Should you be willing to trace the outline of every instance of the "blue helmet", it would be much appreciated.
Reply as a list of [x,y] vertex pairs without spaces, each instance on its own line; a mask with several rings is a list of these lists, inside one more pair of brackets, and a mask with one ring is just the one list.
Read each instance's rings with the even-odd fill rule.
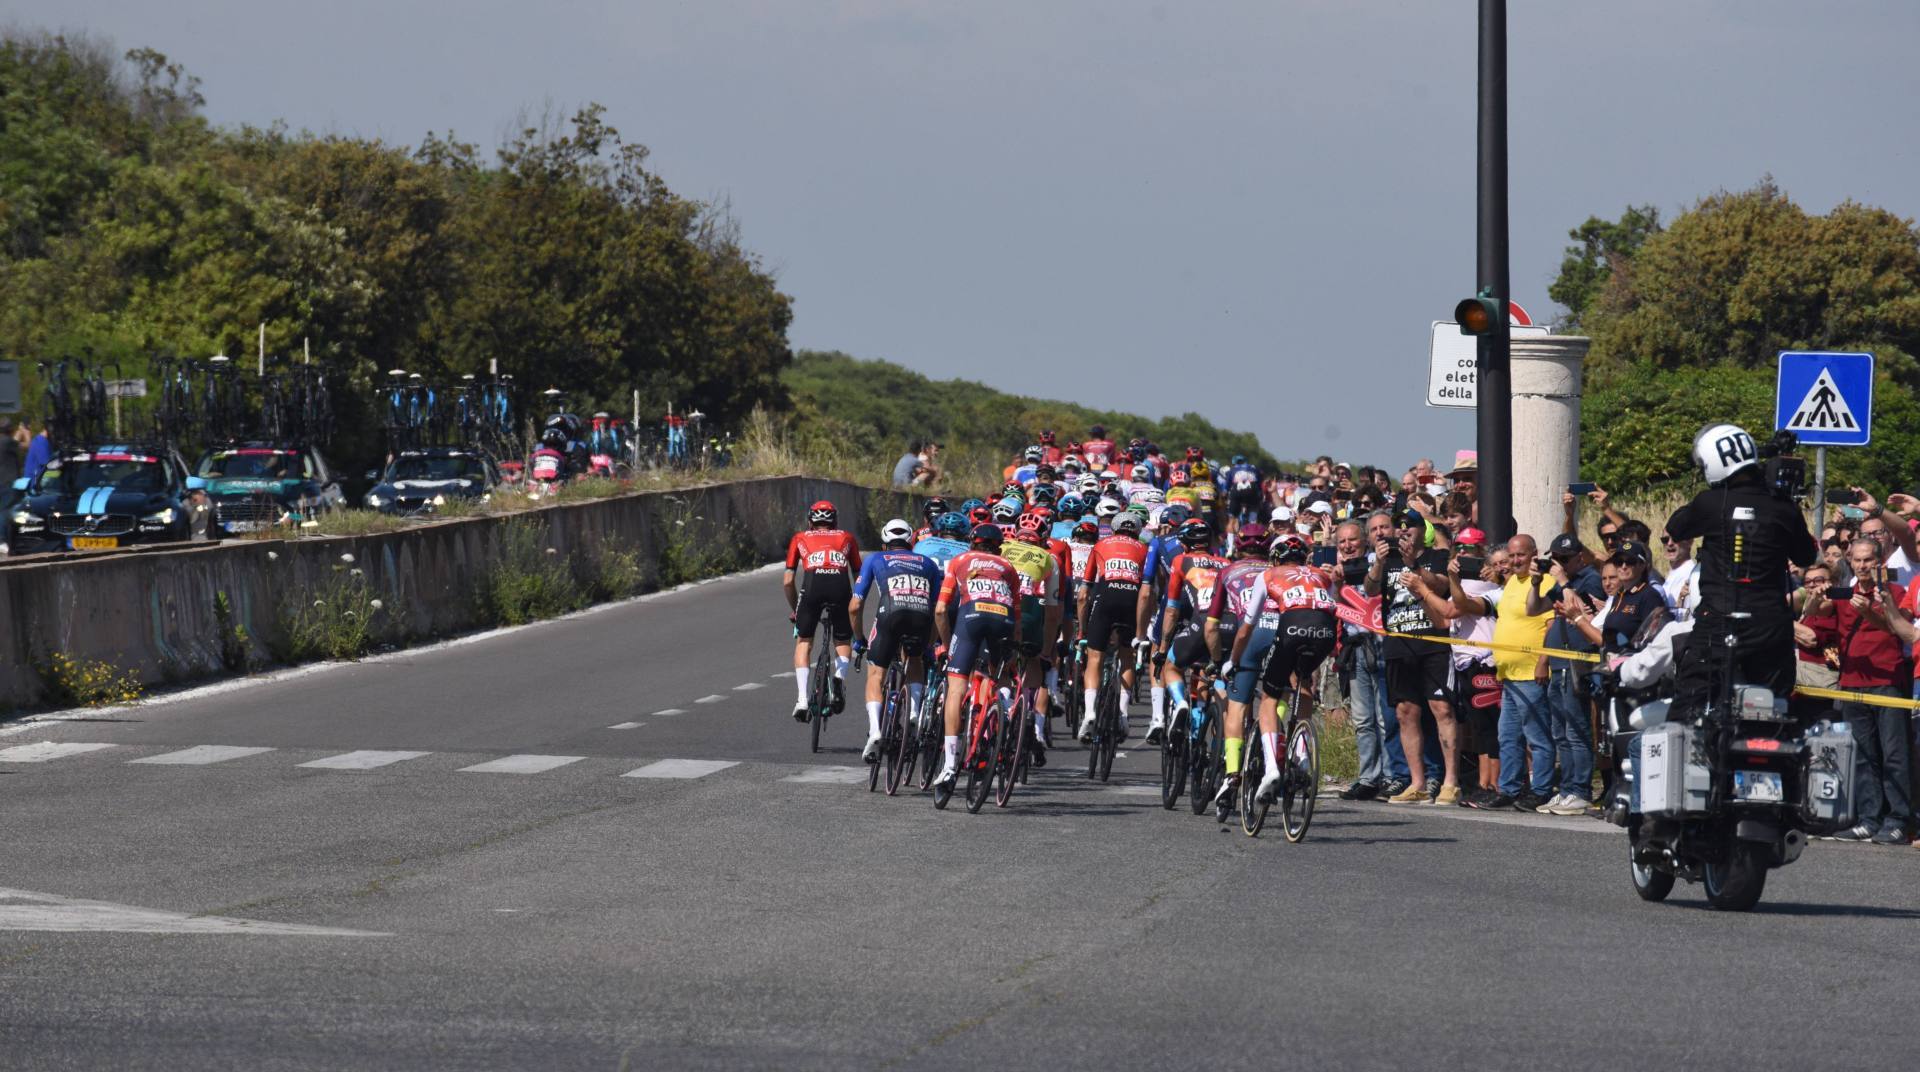
[[1232,458],[1231,464],[1236,466],[1246,464],[1246,457],[1241,454],[1235,454]]
[[959,512],[967,515],[971,515],[975,509],[986,505],[984,500],[977,498],[969,498],[963,502],[959,508]]
[[938,517],[932,525],[936,534],[947,538],[964,539],[967,535],[971,526],[967,515],[959,512],[947,512]]
[[1087,505],[1079,496],[1070,494],[1061,500],[1057,505],[1057,512],[1065,519],[1077,519],[1086,513]]
[[1160,516],[1160,520],[1162,524],[1177,526],[1191,518],[1192,510],[1183,503],[1176,503],[1163,509]]

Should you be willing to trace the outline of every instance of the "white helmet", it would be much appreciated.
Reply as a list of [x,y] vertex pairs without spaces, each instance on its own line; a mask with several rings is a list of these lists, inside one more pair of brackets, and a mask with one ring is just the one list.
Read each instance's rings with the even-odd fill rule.
[[1130,474],[1131,480],[1142,482],[1151,480],[1153,476],[1153,468],[1144,462],[1133,466]]
[[905,520],[897,518],[889,521],[882,527],[880,534],[883,546],[897,542],[912,543],[913,529]]
[[1102,497],[1096,505],[1094,512],[1096,517],[1103,520],[1109,520],[1121,512],[1121,507],[1118,501],[1107,497]]
[[1752,437],[1737,425],[1724,423],[1708,426],[1696,436],[1692,453],[1693,460],[1701,469],[1708,485],[1719,485],[1741,470],[1758,464],[1758,449]]
[[1083,497],[1091,497],[1099,492],[1099,478],[1091,474],[1087,474],[1080,477],[1077,487],[1079,494]]
[[1166,502],[1165,495],[1157,488],[1149,487],[1140,490],[1136,493],[1137,497],[1135,501],[1144,504],[1158,504]]

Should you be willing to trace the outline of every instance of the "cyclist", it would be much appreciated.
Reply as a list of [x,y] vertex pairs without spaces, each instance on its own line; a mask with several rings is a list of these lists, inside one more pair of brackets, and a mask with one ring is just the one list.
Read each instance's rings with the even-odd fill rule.
[[1128,478],[1120,483],[1121,491],[1129,503],[1142,502],[1147,492],[1155,492],[1160,491],[1154,480],[1152,467],[1143,461],[1133,464],[1128,473]]
[[[1236,558],[1215,583],[1212,607],[1208,610],[1208,624],[1217,631],[1218,670],[1229,682],[1228,701],[1223,726],[1236,741],[1243,737],[1245,713],[1254,696],[1259,668],[1263,663],[1278,624],[1278,611],[1270,609],[1261,616],[1241,654],[1234,658],[1235,643],[1246,616],[1246,608],[1253,589],[1261,584],[1268,565],[1270,536],[1264,525],[1254,521],[1241,530]],[[1222,813],[1232,806],[1234,789],[1241,766],[1241,750],[1238,743],[1229,751],[1228,780],[1223,783],[1215,802]]]
[[1038,442],[1043,450],[1042,463],[1058,467],[1062,465],[1065,453],[1056,443],[1055,433],[1051,430],[1041,430],[1038,435]]
[[1220,477],[1225,490],[1228,514],[1228,529],[1230,536],[1246,525],[1259,520],[1263,496],[1259,470],[1248,463],[1244,455],[1236,454]]
[[1004,540],[1000,528],[988,523],[972,529],[970,550],[947,564],[935,610],[936,627],[947,646],[947,681],[944,710],[943,766],[935,782],[950,786],[957,778],[958,744],[969,680],[973,672],[984,667],[988,657],[1019,639],[1019,620],[1014,610],[1020,579],[1014,566],[998,554]]
[[959,512],[949,512],[935,519],[933,526],[933,534],[916,542],[913,548],[914,552],[927,557],[943,570],[948,562],[969,548],[966,540],[970,527],[967,517]]
[[871,631],[864,641],[855,639],[855,649],[868,652],[865,692],[869,737],[862,757],[870,763],[877,761],[881,739],[880,715],[886,671],[897,651],[907,657],[906,675],[910,704],[909,718],[918,719],[926,675],[920,658],[931,630],[933,598],[942,581],[942,572],[932,559],[909,550],[913,537],[912,528],[903,519],[892,519],[881,529],[882,551],[865,558],[848,608],[856,639],[860,634],[864,608],[871,591],[878,604]]
[[[1148,547],[1140,541],[1141,520],[1131,512],[1118,512],[1112,519],[1112,535],[1100,539],[1089,552],[1082,579],[1086,584],[1079,609],[1079,643],[1086,652],[1086,668],[1082,683],[1086,704],[1079,737],[1090,742],[1097,708],[1101,667],[1111,639],[1117,635],[1121,643],[1142,644],[1134,638],[1145,631],[1146,602],[1145,567]],[[1121,671],[1124,690],[1131,694],[1134,672],[1130,664]],[[1120,713],[1119,739],[1125,740],[1128,715],[1124,701]]]
[[1038,445],[1032,445],[1025,448],[1022,464],[1017,467],[1008,479],[1008,484],[1017,485],[1022,488],[1034,482],[1038,469],[1044,457],[1044,449]]
[[[1159,608],[1163,605],[1173,562],[1185,549],[1175,534],[1192,515],[1185,505],[1176,504],[1163,510],[1154,525],[1146,526],[1148,553],[1144,571],[1148,591],[1143,592],[1141,612],[1145,627],[1142,637],[1157,648],[1162,638],[1162,623]],[[1164,724],[1165,715],[1166,689],[1157,672],[1150,677],[1151,725]]]
[[1087,510],[1086,503],[1078,495],[1070,494],[1060,500],[1056,508],[1056,515],[1050,534],[1054,540],[1067,540]]
[[[1214,465],[1202,456],[1190,457],[1187,467],[1190,484],[1195,490],[1198,500],[1196,515],[1208,521],[1218,533],[1224,530],[1224,520],[1220,515],[1220,498]],[[1190,448],[1190,455],[1198,453],[1198,448]]]
[[1189,467],[1184,463],[1178,463],[1172,469],[1169,481],[1169,487],[1165,494],[1165,500],[1168,505],[1185,505],[1194,511],[1198,516],[1209,518],[1211,511],[1202,511],[1199,489],[1191,478]]
[[[1333,601],[1324,572],[1308,565],[1309,543],[1297,534],[1288,533],[1274,539],[1270,555],[1275,564],[1267,570],[1248,597],[1235,647],[1236,664],[1264,613],[1278,611],[1272,644],[1259,679],[1262,695],[1259,711],[1261,739],[1267,770],[1257,791],[1262,802],[1272,803],[1282,776],[1279,722],[1287,713],[1279,701],[1290,685],[1299,689],[1304,703],[1312,699],[1312,673],[1333,649],[1336,626]],[[1235,732],[1245,727],[1227,726],[1230,777],[1238,774],[1241,747]]]
[[1032,512],[1020,516],[1013,539],[1002,546],[1001,554],[1020,574],[1022,654],[1028,659],[1027,680],[1041,683],[1033,689],[1032,702],[1034,717],[1029,745],[1036,766],[1045,766],[1044,736],[1049,698],[1048,682],[1054,656],[1054,647],[1060,628],[1064,568],[1048,542],[1050,524],[1042,513]]
[[938,518],[951,509],[946,500],[938,495],[926,500],[922,507],[924,525],[915,531],[914,536],[916,541],[929,538],[932,534],[933,527]]
[[835,651],[834,674],[831,684],[831,713],[844,710],[844,681],[851,659],[852,624],[847,612],[854,578],[861,565],[860,552],[851,534],[837,528],[837,511],[833,503],[822,499],[809,507],[809,529],[796,532],[790,541],[782,584],[795,626],[794,662],[797,692],[794,720],[807,722],[812,642],[822,614],[826,614]]
[[[1162,606],[1161,639],[1157,650],[1162,660],[1160,682],[1172,703],[1171,722],[1176,728],[1191,709],[1185,686],[1185,670],[1197,666],[1211,666],[1218,657],[1216,634],[1208,624],[1208,613],[1214,602],[1214,589],[1231,562],[1211,553],[1212,526],[1202,518],[1193,518],[1182,523],[1175,536],[1185,550],[1174,558]],[[1150,724],[1147,741],[1150,746],[1160,745],[1165,723],[1157,716]]]
[[1094,425],[1089,428],[1089,438],[1081,444],[1081,451],[1091,469],[1098,470],[1105,469],[1116,461],[1116,449],[1113,441],[1107,437],[1106,429],[1100,425]]

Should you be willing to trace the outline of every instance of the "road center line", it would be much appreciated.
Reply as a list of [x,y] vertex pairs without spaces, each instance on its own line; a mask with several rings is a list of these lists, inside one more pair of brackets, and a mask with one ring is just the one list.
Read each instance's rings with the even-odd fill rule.
[[681,715],[687,712],[683,709],[673,709],[671,708],[653,712],[653,717],[664,717]]
[[739,765],[733,761],[678,759],[664,759],[625,773],[622,777],[635,778],[688,779],[700,778]]
[[754,682],[749,682],[734,686],[734,691],[748,691],[761,689],[766,687],[764,683]]
[[518,754],[462,768],[463,772],[529,774],[540,773],[580,761],[587,757],[531,754]]
[[706,705],[725,701],[728,697],[723,694],[712,694],[693,701],[697,704]]
[[66,743],[40,742],[35,744],[16,746],[0,750],[0,763],[25,763],[42,762],[113,747],[110,743]]
[[129,764],[180,765],[208,765],[273,751],[273,748],[234,746],[203,745],[133,760]]
[[395,751],[361,750],[323,758],[297,765],[301,767],[334,770],[370,770],[407,760],[423,757],[432,753],[421,751]]
[[635,722],[622,722],[624,723],[615,724],[607,728],[613,730],[627,730],[641,727],[645,723]]

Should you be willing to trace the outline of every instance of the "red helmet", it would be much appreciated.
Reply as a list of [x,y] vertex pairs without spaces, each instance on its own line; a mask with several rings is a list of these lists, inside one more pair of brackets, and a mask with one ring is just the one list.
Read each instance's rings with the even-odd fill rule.
[[1178,487],[1190,486],[1191,482],[1189,469],[1183,464],[1171,466],[1170,477],[1171,486]]
[[1237,547],[1242,553],[1250,555],[1265,555],[1271,538],[1266,526],[1258,521],[1241,526],[1237,538]]
[[989,524],[992,522],[992,513],[989,507],[983,505],[975,507],[970,513],[969,519],[973,525]]
[[1041,540],[1048,527],[1046,519],[1036,512],[1029,512],[1020,516],[1016,524],[1016,537],[1037,542]]
[[1190,460],[1197,459],[1203,457],[1203,452],[1201,448],[1197,446],[1188,446],[1186,449],[1186,457]]
[[821,500],[813,504],[809,509],[809,522],[818,525],[830,525],[837,522],[837,510],[832,502],[825,500]]
[[1041,430],[1038,436],[1038,442],[1044,445],[1053,445],[1055,442],[1055,433],[1051,430]]

